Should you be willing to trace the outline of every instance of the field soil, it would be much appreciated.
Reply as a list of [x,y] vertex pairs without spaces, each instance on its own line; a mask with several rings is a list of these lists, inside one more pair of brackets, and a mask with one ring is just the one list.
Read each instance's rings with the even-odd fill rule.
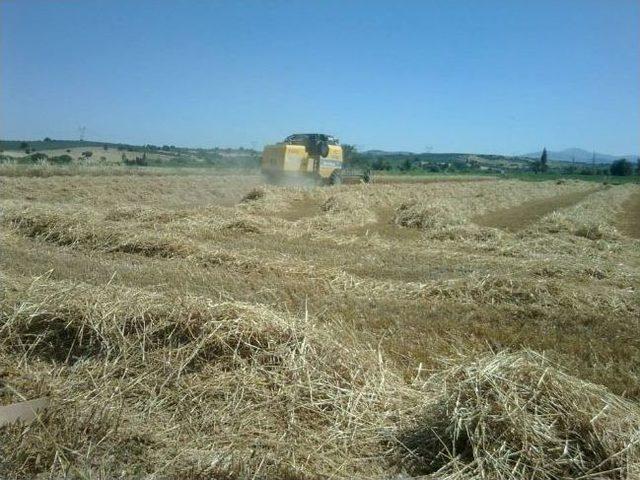
[[311,187],[266,185],[260,176],[206,172],[149,170],[143,174],[0,177],[0,405],[47,396],[52,407],[37,422],[0,429],[0,477],[173,478],[412,478],[475,480],[481,478],[639,478],[640,470],[640,244],[638,237],[640,185],[598,186],[587,182],[453,181]]
[[598,189],[594,189],[591,191],[582,191],[563,194],[550,198],[525,202],[510,208],[502,209],[473,218],[473,222],[481,226],[504,229],[512,232],[516,232],[525,228],[544,216],[557,210],[569,207],[579,202]]
[[640,239],[640,193],[636,193],[629,198],[624,204],[621,212],[618,217],[620,229],[626,234],[637,239]]

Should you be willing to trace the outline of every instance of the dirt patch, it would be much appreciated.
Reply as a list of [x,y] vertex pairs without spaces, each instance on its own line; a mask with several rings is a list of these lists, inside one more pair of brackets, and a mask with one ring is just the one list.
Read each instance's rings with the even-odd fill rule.
[[556,210],[569,207],[581,201],[585,198],[600,189],[593,189],[583,192],[577,192],[560,195],[546,199],[526,202],[514,207],[503,209],[472,218],[472,222],[484,227],[498,228],[513,232],[520,231],[544,216]]
[[410,228],[400,228],[394,222],[395,209],[391,207],[379,208],[375,213],[377,221],[356,226],[350,226],[344,229],[344,233],[367,236],[374,235],[378,235],[383,238],[407,241],[418,241],[422,239],[423,233],[420,229]]
[[623,211],[618,216],[618,227],[622,232],[631,237],[640,239],[640,193],[634,193],[623,205]]
[[281,212],[279,216],[285,220],[290,221],[296,221],[301,219],[318,215],[322,211],[317,201],[309,197],[305,197],[305,198],[298,200],[292,202],[287,210]]

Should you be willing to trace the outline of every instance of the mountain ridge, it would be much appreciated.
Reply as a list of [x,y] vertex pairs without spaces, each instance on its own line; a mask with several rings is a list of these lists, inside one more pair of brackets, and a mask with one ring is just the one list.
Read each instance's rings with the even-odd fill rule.
[[[571,162],[574,161],[578,163],[591,163],[595,159],[595,163],[611,163],[616,160],[623,158],[625,158],[632,161],[638,157],[638,155],[614,155],[591,151],[574,147],[555,151],[547,150],[548,158],[555,161]],[[542,151],[536,151],[538,152],[528,153],[522,156],[529,158],[536,159],[540,158]]]

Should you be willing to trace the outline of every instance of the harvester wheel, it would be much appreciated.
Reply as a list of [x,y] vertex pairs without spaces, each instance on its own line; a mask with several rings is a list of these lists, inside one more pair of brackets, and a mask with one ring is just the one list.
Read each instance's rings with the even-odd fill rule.
[[342,177],[339,171],[338,170],[334,170],[329,177],[329,184],[332,185],[338,185],[342,184]]

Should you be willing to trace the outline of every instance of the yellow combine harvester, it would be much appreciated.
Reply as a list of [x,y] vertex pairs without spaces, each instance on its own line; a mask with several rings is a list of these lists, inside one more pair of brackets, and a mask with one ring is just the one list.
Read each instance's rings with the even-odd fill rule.
[[295,134],[289,136],[282,142],[272,145],[265,146],[261,162],[261,168],[264,175],[268,177],[270,181],[275,182],[288,178],[309,178],[317,183],[334,185],[343,183],[343,181],[360,181],[369,182],[372,178],[369,170],[343,169],[343,150],[336,138],[323,134]]

